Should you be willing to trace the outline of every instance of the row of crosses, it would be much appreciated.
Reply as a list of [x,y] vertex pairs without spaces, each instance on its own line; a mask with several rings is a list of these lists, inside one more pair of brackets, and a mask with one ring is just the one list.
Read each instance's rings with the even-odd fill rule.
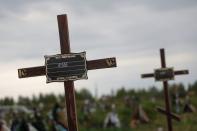
[[[61,50],[61,54],[48,56],[45,56],[45,66],[42,66],[18,69],[19,78],[25,78],[30,77],[41,76],[46,75],[47,79],[47,83],[52,82],[64,82],[65,96],[66,101],[67,113],[68,127],[69,131],[78,131],[77,121],[76,108],[75,96],[74,81],[81,79],[87,79],[87,70],[92,70],[96,69],[109,68],[115,67],[117,66],[115,57],[88,61],[86,59],[86,52],[76,53],[71,53],[68,26],[67,15],[59,15],[57,16],[59,31],[60,44]],[[141,76],[144,78],[153,77],[157,80],[163,81],[166,107],[166,110],[158,107],[158,111],[166,115],[167,117],[168,127],[169,131],[172,131],[172,123],[171,119],[180,120],[178,116],[170,112],[170,108],[168,90],[168,83],[167,81],[174,78],[174,75],[188,74],[188,70],[178,71],[173,71],[173,68],[166,68],[165,59],[165,54],[164,49],[161,49],[161,58],[162,68],[155,70],[155,73],[145,74]]]

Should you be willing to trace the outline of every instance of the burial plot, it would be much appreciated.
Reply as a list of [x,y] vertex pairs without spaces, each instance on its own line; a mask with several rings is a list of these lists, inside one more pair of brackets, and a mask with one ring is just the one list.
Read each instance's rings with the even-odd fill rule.
[[189,95],[187,95],[185,99],[184,107],[183,108],[183,112],[186,113],[191,113],[196,112],[196,109],[191,103]]
[[143,108],[142,105],[139,104],[139,106],[138,104],[136,108],[135,106],[134,114],[133,112],[131,123],[130,124],[132,128],[136,128],[139,123],[149,123],[150,120],[147,114]]
[[106,117],[104,121],[104,128],[120,128],[121,126],[120,120],[118,116],[118,113],[116,112],[116,108],[115,104],[112,104],[111,108],[111,112],[107,113]]

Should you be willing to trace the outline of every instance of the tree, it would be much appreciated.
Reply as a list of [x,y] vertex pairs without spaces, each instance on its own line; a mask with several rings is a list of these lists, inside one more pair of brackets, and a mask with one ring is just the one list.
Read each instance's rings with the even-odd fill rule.
[[89,99],[93,99],[93,97],[91,93],[88,91],[90,90],[88,90],[84,88],[82,89],[78,92],[76,92],[76,98],[81,100],[84,99],[82,100]]

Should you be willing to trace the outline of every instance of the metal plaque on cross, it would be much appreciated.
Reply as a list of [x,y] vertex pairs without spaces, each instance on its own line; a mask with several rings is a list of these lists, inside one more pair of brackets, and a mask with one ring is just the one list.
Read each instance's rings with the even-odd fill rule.
[[154,72],[155,81],[161,81],[174,80],[174,68],[158,68],[160,69],[155,69]]
[[45,56],[46,73],[47,83],[52,82],[58,82],[71,81],[83,79],[88,79],[87,74],[86,58],[86,54],[85,52],[81,52],[82,53],[59,54],[57,55]]

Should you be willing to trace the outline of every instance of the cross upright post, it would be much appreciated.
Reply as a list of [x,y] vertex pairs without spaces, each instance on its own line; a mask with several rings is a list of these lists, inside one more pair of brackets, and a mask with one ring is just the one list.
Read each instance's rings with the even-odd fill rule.
[[178,121],[180,121],[180,117],[175,114],[171,112],[169,93],[168,86],[168,80],[174,80],[174,76],[177,75],[189,74],[189,72],[188,70],[184,70],[174,71],[174,68],[167,68],[166,65],[165,55],[165,51],[164,49],[160,49],[161,66],[161,68],[159,69],[155,69],[155,71],[154,73],[142,74],[141,77],[143,78],[147,78],[154,77],[156,81],[162,81],[163,83],[164,92],[165,100],[165,110],[161,108],[157,108],[158,111],[163,114],[166,115],[168,127],[168,131],[173,131],[172,123],[172,119],[174,119]]
[[[166,111],[167,113],[171,113],[171,109],[169,99],[168,83],[168,81],[167,80],[165,81],[163,81],[164,92],[165,98],[165,103]],[[166,68],[165,53],[164,49],[161,49],[160,52],[161,62],[161,66],[162,68]],[[172,121],[170,115],[167,115],[168,129],[170,131],[174,130],[172,128]]]
[[[91,70],[116,67],[116,59],[115,57],[102,59],[86,61],[86,59],[84,55],[84,53],[71,53],[70,46],[69,35],[68,26],[67,15],[58,15],[57,17],[58,21],[59,33],[61,51],[60,55],[51,56],[49,57],[45,57],[45,65],[36,67],[24,68],[18,69],[18,74],[19,78],[24,78],[31,77],[47,75],[47,81],[52,82],[64,82],[65,95],[66,99],[67,116],[68,122],[68,127],[69,131],[78,131],[77,121],[76,106],[75,97],[74,80],[83,79],[87,79],[86,72],[87,74],[87,70]],[[55,61],[57,63],[52,63]],[[81,76],[81,72],[83,73]]]
[[[66,100],[67,113],[68,121],[69,128],[72,128],[71,131],[75,129],[78,130],[77,123],[76,106],[75,101],[75,97],[74,82],[72,81],[65,81],[64,84],[64,88]],[[68,24],[67,17],[63,15],[60,15],[57,17],[58,19],[59,34],[60,42],[61,54],[67,54],[71,53],[70,48],[70,42],[69,37]]]

